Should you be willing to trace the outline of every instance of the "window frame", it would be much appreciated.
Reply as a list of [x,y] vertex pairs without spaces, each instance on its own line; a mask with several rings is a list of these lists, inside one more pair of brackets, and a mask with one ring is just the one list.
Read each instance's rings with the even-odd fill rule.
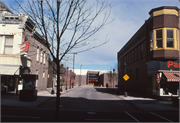
[[[174,48],[174,34],[174,30],[172,29],[166,29],[166,46],[168,48]],[[167,44],[168,46],[168,39],[172,40],[173,44],[173,46],[172,47],[168,47]],[[168,37],[168,30],[171,30],[172,31],[172,35],[173,37],[171,38]]]
[[[156,32],[154,36],[155,38],[156,43],[155,44],[156,49],[163,49],[163,43],[164,45],[163,36],[163,29],[161,28],[157,29],[154,31]],[[157,38],[157,31],[158,31],[161,30],[162,31],[161,36],[161,38]],[[158,44],[157,40],[161,40],[162,44],[162,47],[157,47],[157,42]]]
[[39,61],[39,47],[37,47],[37,54],[36,61]]
[[[14,35],[3,35],[5,36],[4,45],[4,50],[3,54],[7,54],[8,55],[13,54],[13,47],[14,39]],[[6,40],[7,36],[12,36],[12,44],[10,45],[6,44]],[[6,51],[6,48],[12,48],[12,50],[10,54],[8,54],[4,51]]]
[[[151,52],[153,50],[159,50],[166,49],[175,50],[179,50],[179,36],[178,38],[179,34],[179,30],[177,28],[173,28],[166,27],[162,28],[154,29],[154,30],[150,32],[150,50]],[[157,37],[156,35],[156,31],[158,30],[162,30],[162,43],[162,48],[157,48],[157,39],[161,39],[161,38],[155,38]],[[167,35],[167,30],[173,30],[173,38],[168,38]],[[167,39],[173,39],[173,47],[168,47],[167,44]],[[153,41],[152,41],[151,40],[152,40],[152,36],[151,35],[153,32]],[[151,49],[151,47],[152,45],[152,50]],[[151,42],[153,43],[151,44]]]

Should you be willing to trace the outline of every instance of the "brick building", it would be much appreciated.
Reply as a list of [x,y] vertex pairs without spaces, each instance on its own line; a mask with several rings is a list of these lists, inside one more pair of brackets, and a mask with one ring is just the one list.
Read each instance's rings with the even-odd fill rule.
[[85,75],[76,75],[76,86],[81,85],[79,84],[84,85],[86,85],[87,78],[86,80],[87,76]]
[[99,76],[99,81],[100,85],[103,85],[101,86],[106,87],[106,85],[107,83],[109,88],[113,88],[114,86],[114,88],[118,86],[118,74],[116,73],[104,73]]
[[[157,8],[153,9],[149,12],[150,17],[134,35],[125,45],[118,53],[118,67],[119,81],[118,85],[119,91],[124,92],[131,92],[152,95],[165,96],[178,95],[179,87],[179,80],[180,82],[179,75],[179,49],[180,45],[179,40],[179,8],[175,7],[167,6]],[[126,83],[123,77],[126,73],[130,78]]]
[[[13,14],[6,6],[6,5],[1,2],[0,3],[0,64],[1,68],[0,71],[1,85],[6,88],[5,91],[8,92],[17,93],[18,91],[23,89],[26,84],[28,88],[29,87],[32,86],[30,87],[37,89],[38,91],[45,90],[47,86],[48,64],[47,60],[49,51],[48,52],[47,46],[45,41],[35,30],[36,24],[31,21],[28,16],[29,15],[24,15],[21,13],[17,14]],[[25,82],[21,77],[25,74],[28,75],[38,75],[38,77],[36,81],[36,85],[32,85],[28,83],[22,83]]]
[[99,82],[99,71],[87,71],[87,79],[86,77],[87,81],[86,80],[87,84],[88,85],[92,85],[99,86],[100,85]]

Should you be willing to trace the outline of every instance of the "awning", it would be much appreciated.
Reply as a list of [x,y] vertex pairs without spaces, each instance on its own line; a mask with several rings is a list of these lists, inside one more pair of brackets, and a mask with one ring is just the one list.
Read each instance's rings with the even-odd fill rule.
[[19,67],[21,66],[17,65],[9,65],[5,66],[0,66],[0,74],[3,75],[19,75]]
[[166,78],[167,78],[167,82],[180,82],[180,73],[178,72],[163,72]]

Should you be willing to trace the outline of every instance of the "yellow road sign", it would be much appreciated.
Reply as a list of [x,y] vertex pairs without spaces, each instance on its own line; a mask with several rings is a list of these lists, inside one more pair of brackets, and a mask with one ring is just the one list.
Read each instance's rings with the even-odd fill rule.
[[126,73],[123,77],[123,78],[126,82],[129,78],[129,77]]

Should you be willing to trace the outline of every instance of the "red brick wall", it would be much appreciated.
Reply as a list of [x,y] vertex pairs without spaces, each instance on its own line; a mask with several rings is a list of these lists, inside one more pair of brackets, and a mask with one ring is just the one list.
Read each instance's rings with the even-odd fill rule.
[[[39,61],[36,61],[37,55],[37,47],[38,45],[40,50],[41,48],[43,52],[44,50],[47,55],[49,51],[48,51],[47,47],[46,47],[41,43],[38,41],[33,37],[32,37],[30,32],[26,29],[24,33],[25,37],[26,35],[29,42],[29,49],[28,54],[27,56],[31,58],[31,61],[30,74],[36,74],[36,70],[38,70],[38,77],[37,88],[35,88],[39,91],[45,90],[47,87],[48,71],[48,64],[47,60],[48,56],[46,55],[45,65],[43,62],[44,58],[44,54],[42,57],[42,64],[40,61],[40,51],[39,54]],[[44,78],[43,76],[43,72],[45,72]]]

